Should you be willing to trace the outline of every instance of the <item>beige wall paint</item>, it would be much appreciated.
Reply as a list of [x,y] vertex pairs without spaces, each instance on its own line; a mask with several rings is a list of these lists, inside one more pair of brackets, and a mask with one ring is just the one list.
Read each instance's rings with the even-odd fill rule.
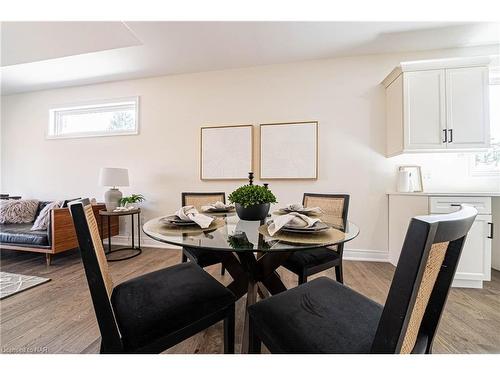
[[[106,189],[97,185],[99,167],[107,166],[129,168],[131,187],[121,189],[125,193],[143,193],[147,199],[144,206],[145,219],[172,212],[179,206],[181,191],[231,191],[242,183],[233,181],[221,182],[199,181],[199,128],[203,125],[255,124],[255,152],[258,152],[258,123],[319,120],[319,179],[315,181],[268,181],[281,204],[300,201],[303,192],[346,192],[351,194],[350,219],[359,225],[362,233],[347,248],[387,253],[387,191],[393,189],[395,182],[395,166],[409,157],[385,159],[385,94],[380,82],[398,62],[418,59],[489,54],[497,50],[490,48],[476,48],[467,50],[449,50],[418,53],[361,56],[184,75],[158,77],[36,92],[2,97],[2,192],[43,199],[59,199],[87,196],[101,200]],[[140,135],[56,140],[45,140],[49,108],[56,105],[96,99],[132,96],[140,96]],[[469,177],[463,167],[449,171],[449,178],[461,181],[470,189],[483,190],[498,186],[498,181]],[[434,155],[420,160],[438,172],[448,170],[449,156]],[[419,157],[412,154],[411,162],[419,163]],[[253,169],[258,172],[258,155]],[[426,187],[432,189],[432,176]]]

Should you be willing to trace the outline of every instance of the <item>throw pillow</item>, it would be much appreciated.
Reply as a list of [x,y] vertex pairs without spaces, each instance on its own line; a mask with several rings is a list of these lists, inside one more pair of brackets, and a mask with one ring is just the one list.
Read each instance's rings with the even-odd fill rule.
[[55,201],[48,204],[41,210],[32,227],[31,230],[46,230],[49,224],[50,220],[50,211],[55,208],[59,208],[61,206],[61,202],[59,201]]
[[28,200],[0,200],[0,224],[7,224],[30,223],[34,220],[37,211],[38,205],[38,200]]

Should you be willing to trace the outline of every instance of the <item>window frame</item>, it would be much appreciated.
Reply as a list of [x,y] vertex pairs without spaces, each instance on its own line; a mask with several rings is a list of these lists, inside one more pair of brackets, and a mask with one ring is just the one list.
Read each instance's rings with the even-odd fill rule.
[[[476,152],[471,155],[470,160],[470,175],[473,177],[500,177],[500,169],[482,170],[477,170],[475,164],[475,160],[477,152]],[[489,82],[489,86],[500,85],[500,68],[490,68]],[[489,101],[488,105],[490,106],[491,104]],[[490,124],[491,127],[491,121]]]
[[[55,106],[49,109],[49,119],[46,137],[47,140],[62,139],[87,138],[96,137],[122,136],[127,135],[138,135],[140,127],[140,103],[139,96],[133,96],[131,97],[125,97],[106,99],[93,100],[67,104]],[[94,108],[97,110],[108,107],[113,107],[113,103],[120,103],[123,102],[133,102],[135,106],[135,126],[133,130],[129,131],[117,130],[119,131],[91,131],[60,135],[54,133],[58,125],[57,118],[59,112],[72,112],[76,114],[79,111],[83,111]]]

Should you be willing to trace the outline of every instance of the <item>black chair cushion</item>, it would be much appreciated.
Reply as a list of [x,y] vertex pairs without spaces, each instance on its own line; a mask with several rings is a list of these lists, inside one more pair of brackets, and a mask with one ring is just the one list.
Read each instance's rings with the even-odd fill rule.
[[326,248],[320,248],[311,250],[297,251],[291,254],[286,260],[283,264],[283,266],[293,272],[297,273],[301,273],[304,268],[309,268],[325,264],[334,261],[338,261],[340,264],[340,256],[335,250]]
[[201,267],[205,267],[216,264],[221,263],[221,258],[217,253],[213,251],[209,251],[196,248],[188,248],[184,247],[183,250],[186,254],[188,258],[196,263]]
[[123,337],[124,344],[128,348],[138,348],[173,332],[225,308],[234,303],[235,297],[230,291],[195,264],[189,263],[183,263],[175,266],[143,275],[120,284],[114,288],[111,299],[120,331]]
[[30,230],[34,223],[26,223],[24,224],[4,224],[0,225],[0,243],[29,247],[50,247],[48,235],[48,230]]
[[271,352],[278,353],[369,353],[382,312],[382,306],[341,284],[326,277],[321,277],[314,280],[254,304],[248,310],[256,332]]

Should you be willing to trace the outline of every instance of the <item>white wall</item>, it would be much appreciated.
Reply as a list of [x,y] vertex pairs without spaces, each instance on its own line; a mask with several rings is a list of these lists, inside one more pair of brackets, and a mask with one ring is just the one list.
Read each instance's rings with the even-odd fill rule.
[[[146,218],[169,213],[180,205],[180,191],[232,191],[240,182],[209,182],[199,180],[199,127],[205,125],[256,124],[273,122],[319,120],[319,179],[315,181],[268,181],[280,204],[299,201],[303,192],[347,192],[351,194],[350,219],[359,225],[362,234],[346,248],[380,252],[384,257],[387,251],[387,223],[388,219],[386,191],[394,189],[396,165],[411,158],[412,163],[424,163],[432,168],[432,175],[426,186],[429,190],[442,187],[450,181],[459,182],[453,185],[475,190],[487,190],[498,186],[498,179],[493,180],[469,177],[457,156],[404,156],[391,159],[384,158],[385,137],[384,88],[379,84],[398,62],[426,58],[434,58],[497,53],[495,48],[477,48],[466,50],[449,50],[418,53],[361,56],[184,75],[159,77],[29,93],[2,97],[2,192],[43,199],[60,199],[84,196],[102,198],[105,188],[96,185],[99,168],[105,166],[129,168],[131,187],[122,189],[124,194],[143,193],[147,199],[144,208]],[[100,98],[122,97],[140,95],[141,107],[139,136],[128,136],[59,140],[46,140],[44,135],[47,128],[49,107],[56,105]],[[449,170],[450,163],[456,167]]]

